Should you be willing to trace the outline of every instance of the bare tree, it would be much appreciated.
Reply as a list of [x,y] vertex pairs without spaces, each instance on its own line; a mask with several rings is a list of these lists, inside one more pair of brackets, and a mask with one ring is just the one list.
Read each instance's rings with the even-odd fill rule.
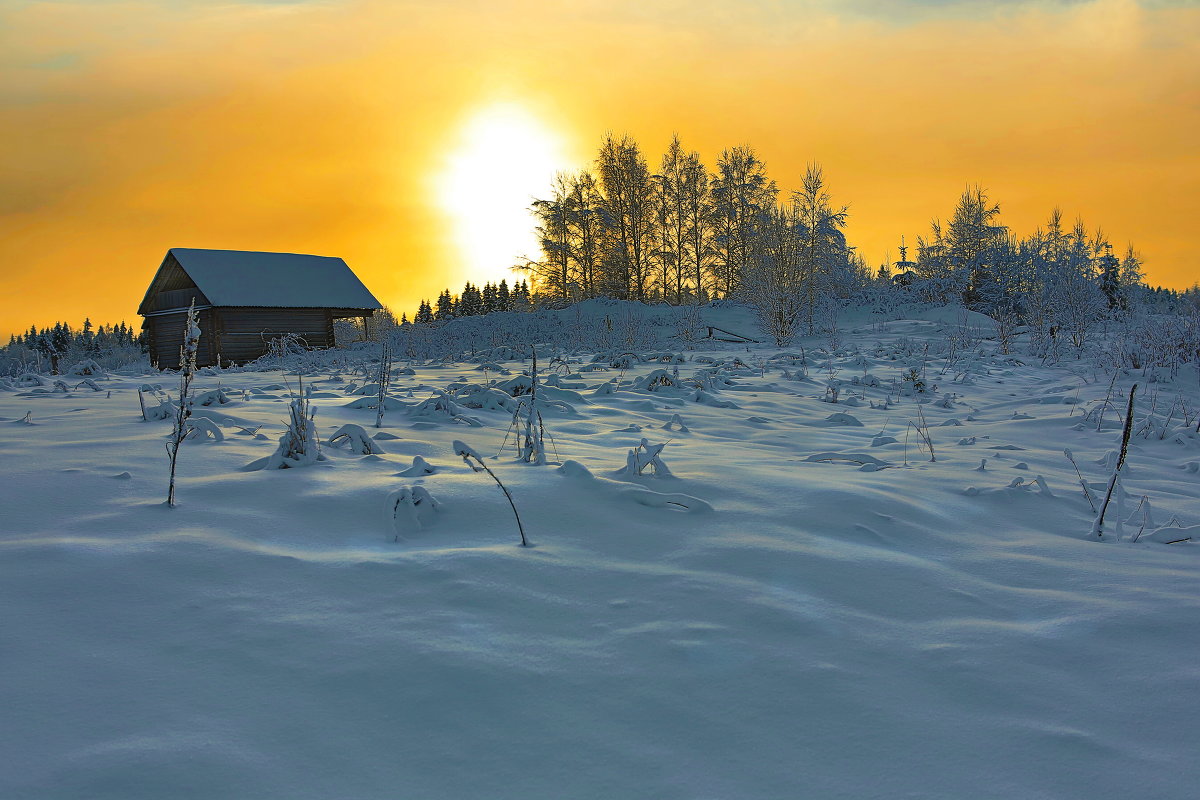
[[780,207],[761,214],[750,260],[744,275],[740,294],[748,300],[754,308],[764,331],[781,347],[789,343],[797,333],[805,307],[803,272],[803,238],[800,232],[796,209]]

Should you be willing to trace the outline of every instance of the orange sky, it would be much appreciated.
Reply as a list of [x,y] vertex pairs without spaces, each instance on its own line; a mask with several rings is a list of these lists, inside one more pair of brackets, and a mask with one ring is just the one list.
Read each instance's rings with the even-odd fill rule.
[[[130,321],[154,270],[170,246],[290,251],[343,256],[382,301],[404,311],[447,286],[503,278],[532,226],[521,210],[555,170],[585,166],[606,129],[635,136],[655,162],[675,130],[712,165],[721,147],[752,143],[784,190],[796,187],[807,161],[821,162],[836,201],[851,204],[849,236],[873,265],[949,212],[966,183],[982,183],[1017,233],[1029,233],[1056,206],[1143,252],[1151,282],[1181,288],[1199,279],[1191,258],[1200,191],[1200,4],[1175,0],[1003,2],[984,0],[606,1],[349,2],[141,2],[0,0],[0,334],[56,320]],[[509,119],[485,147],[495,110]]]

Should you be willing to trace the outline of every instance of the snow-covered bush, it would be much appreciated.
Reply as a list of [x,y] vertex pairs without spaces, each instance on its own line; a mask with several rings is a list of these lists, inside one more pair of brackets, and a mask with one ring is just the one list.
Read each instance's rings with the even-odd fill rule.
[[204,406],[225,405],[232,401],[223,390],[218,388],[197,393],[188,397],[187,402],[190,408],[194,408],[198,406]]
[[78,376],[101,376],[105,374],[103,368],[93,359],[88,358],[78,361],[66,370],[66,374]]
[[301,393],[289,403],[289,418],[288,427],[280,438],[276,451],[266,459],[262,467],[266,469],[283,469],[309,466],[325,460],[316,436],[315,411],[303,393],[303,383],[300,384]]
[[657,369],[646,375],[635,380],[632,388],[652,392],[668,388],[677,388],[681,386],[677,367],[673,372],[663,369]]
[[449,395],[444,392],[436,392],[434,395],[422,401],[411,409],[410,416],[421,418],[429,418],[446,421],[451,421],[469,425],[473,427],[480,427],[483,423],[476,417],[466,414],[467,409],[460,405]]
[[394,493],[389,500],[392,518],[396,526],[396,533],[395,540],[399,541],[401,532],[399,523],[402,515],[405,519],[411,529],[420,530],[430,523],[430,517],[439,509],[440,504],[429,492],[424,486],[416,485],[403,487]]
[[225,439],[224,433],[219,426],[210,419],[203,417],[192,417],[189,425],[190,429],[188,434],[187,439],[194,442],[205,441],[221,442]]
[[369,436],[365,429],[358,425],[351,423],[343,424],[334,434],[329,437],[327,444],[332,447],[345,446],[352,452],[362,455],[376,454],[382,452],[382,448]]
[[651,445],[644,437],[637,447],[628,451],[625,467],[618,471],[619,475],[630,477],[643,476],[648,468],[652,474],[659,477],[668,477],[672,474],[660,456],[667,443]]

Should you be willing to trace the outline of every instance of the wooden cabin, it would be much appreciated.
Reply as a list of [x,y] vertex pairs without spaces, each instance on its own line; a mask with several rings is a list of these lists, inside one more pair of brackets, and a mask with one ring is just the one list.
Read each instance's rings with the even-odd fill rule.
[[143,328],[147,334],[150,360],[160,368],[178,369],[187,309],[194,302],[199,314],[201,333],[197,362],[199,366],[249,362],[268,352],[271,340],[292,333],[310,348],[334,346],[334,319],[369,318],[381,305],[341,258],[283,253],[175,248],[169,250],[151,282],[137,313],[144,317]]

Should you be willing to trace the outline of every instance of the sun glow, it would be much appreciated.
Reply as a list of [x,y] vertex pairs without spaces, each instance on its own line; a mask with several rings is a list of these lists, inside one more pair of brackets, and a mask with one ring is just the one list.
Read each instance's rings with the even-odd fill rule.
[[555,173],[569,165],[563,153],[563,139],[525,109],[515,104],[496,104],[477,112],[462,126],[456,145],[435,181],[440,205],[452,218],[456,242],[464,260],[466,280],[479,283],[505,278],[509,269],[526,257],[535,257],[539,248],[529,207],[535,198],[546,197]]

